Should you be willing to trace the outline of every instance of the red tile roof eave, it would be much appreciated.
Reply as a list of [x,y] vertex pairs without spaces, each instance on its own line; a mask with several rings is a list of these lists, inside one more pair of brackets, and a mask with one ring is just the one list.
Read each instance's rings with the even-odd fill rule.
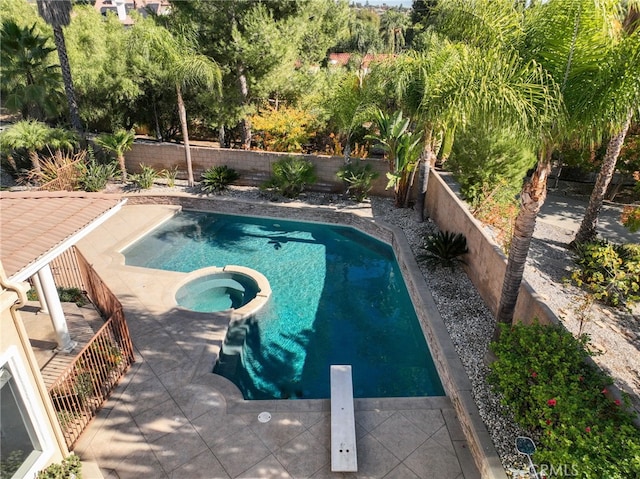
[[0,192],[0,222],[2,231],[0,237],[0,260],[9,279],[13,281],[24,281],[43,266],[76,242],[98,225],[117,212],[125,202],[119,195],[95,194],[80,192]]

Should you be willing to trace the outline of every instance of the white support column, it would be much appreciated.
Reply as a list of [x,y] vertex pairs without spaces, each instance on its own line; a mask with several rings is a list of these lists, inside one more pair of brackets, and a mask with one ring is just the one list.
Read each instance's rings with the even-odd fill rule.
[[32,276],[33,283],[40,303],[40,312],[45,314],[49,314],[49,311],[44,294],[43,288],[38,273]]
[[62,352],[71,352],[77,346],[77,342],[71,340],[68,330],[66,320],[64,315],[50,266],[47,264],[38,271],[37,275],[40,281],[43,291],[44,296],[49,312],[50,317],[57,336],[58,344],[58,350]]

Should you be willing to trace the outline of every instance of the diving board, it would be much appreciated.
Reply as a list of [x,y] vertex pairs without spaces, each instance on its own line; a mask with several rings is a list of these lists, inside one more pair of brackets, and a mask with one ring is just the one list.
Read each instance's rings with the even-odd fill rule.
[[331,472],[357,472],[357,458],[352,377],[351,365],[330,365],[331,400]]

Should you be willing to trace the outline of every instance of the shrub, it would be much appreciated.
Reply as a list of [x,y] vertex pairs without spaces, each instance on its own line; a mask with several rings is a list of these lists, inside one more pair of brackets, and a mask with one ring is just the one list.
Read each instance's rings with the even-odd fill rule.
[[527,171],[535,164],[536,158],[534,151],[516,134],[508,130],[488,130],[482,127],[469,128],[456,135],[450,158],[446,161],[446,166],[453,173],[460,185],[463,196],[473,204],[477,204],[481,199],[484,192],[491,191],[498,187],[503,188],[507,186],[519,191]]
[[503,251],[508,252],[515,222],[519,209],[519,203],[517,199],[519,188],[507,184],[506,180],[500,180],[491,188],[489,183],[483,184],[471,205],[471,212],[478,220],[494,228],[496,235],[496,240],[502,245]]
[[337,172],[337,177],[343,181],[347,186],[345,194],[359,202],[367,198],[372,186],[372,181],[380,175],[373,170],[371,164],[360,165],[358,162],[345,165]]
[[441,231],[428,237],[425,247],[426,251],[418,256],[418,260],[426,262],[431,266],[447,266],[452,268],[457,263],[465,263],[461,256],[468,253],[468,249],[465,236],[461,233],[454,233],[446,231]]
[[617,479],[636,477],[640,474],[640,432],[632,425],[632,416],[626,410],[627,402],[613,401],[607,397],[607,387],[612,380],[599,370],[587,364],[586,336],[576,338],[560,326],[519,325],[501,325],[501,338],[490,346],[498,358],[491,366],[489,380],[502,395],[502,403],[514,413],[516,421],[537,439],[538,447],[534,457],[536,463],[552,466],[567,465],[572,472],[577,471],[578,477],[592,479],[608,478]]
[[80,289],[74,287],[70,288],[58,287],[57,289],[59,297],[61,302],[72,302],[78,305],[78,306],[82,306],[88,303],[87,299],[83,293]]
[[316,181],[315,167],[311,162],[299,157],[289,157],[277,161],[273,166],[273,177],[263,185],[263,188],[272,189],[284,196],[290,198],[296,198],[306,189],[307,185],[312,184]]
[[88,152],[89,159],[85,166],[84,171],[80,179],[80,185],[83,190],[89,192],[95,192],[103,190],[107,185],[108,181],[117,178],[119,175],[119,167],[116,161],[112,161],[107,163],[100,163],[96,161],[95,156],[91,147],[89,147]]
[[160,176],[165,179],[169,188],[173,188],[176,184],[176,180],[178,172],[178,166],[174,166],[176,167],[169,169],[165,169],[161,171]]
[[617,306],[631,304],[640,300],[640,245],[616,245],[603,241],[598,241],[576,245],[577,256],[575,261],[579,268],[572,273],[572,278],[577,285],[585,288],[593,294],[594,298],[606,304]]
[[[79,306],[83,306],[87,304],[88,300],[84,294],[80,289],[72,287],[72,288],[57,287],[58,296],[61,302],[72,302]],[[38,299],[37,293],[35,289],[31,288],[27,293],[27,299],[31,301],[37,301]]]
[[72,453],[59,464],[52,464],[48,467],[37,474],[36,479],[82,479],[81,469],[82,467],[80,457]]
[[255,132],[254,139],[258,145],[268,151],[301,152],[304,146],[313,137],[317,122],[315,116],[306,111],[284,106],[281,106],[277,109],[270,107],[251,117],[251,122]]
[[233,181],[237,180],[240,176],[237,171],[224,165],[208,168],[201,176],[202,178],[202,183],[201,187],[203,191],[208,193],[215,192],[219,192],[225,190]]
[[621,219],[623,225],[628,228],[630,232],[634,233],[640,230],[640,207],[636,206],[628,206],[624,206]]
[[158,176],[158,174],[155,169],[147,165],[139,164],[141,171],[138,173],[130,175],[131,180],[138,188],[143,189],[148,189],[152,187],[155,180]]
[[86,155],[86,151],[81,151],[75,154],[60,150],[56,150],[51,156],[40,160],[40,170],[31,170],[27,176],[28,180],[45,188],[51,191],[57,191],[61,190],[72,191],[79,189],[81,184],[81,179]]

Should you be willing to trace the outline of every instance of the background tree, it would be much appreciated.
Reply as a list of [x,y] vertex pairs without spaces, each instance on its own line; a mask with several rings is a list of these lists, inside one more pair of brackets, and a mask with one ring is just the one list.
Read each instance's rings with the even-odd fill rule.
[[[604,120],[606,124],[595,127],[608,131],[611,135],[601,167],[582,221],[573,243],[582,243],[595,240],[599,212],[603,204],[608,187],[615,172],[620,153],[634,114],[640,109],[640,47],[639,12],[640,2],[630,5],[623,23],[624,28],[619,31],[619,37],[614,39],[616,44],[601,64],[593,66],[594,73],[588,76],[585,80],[593,84],[593,76],[597,77],[598,92],[591,89],[577,89],[578,93],[589,92],[589,98],[581,98],[580,107],[592,112],[595,120]],[[608,20],[612,23],[616,21],[615,17]]]
[[72,5],[70,0],[37,0],[38,12],[48,24],[52,26],[55,44],[58,52],[69,110],[71,125],[78,132],[82,132],[82,126],[78,112],[78,109],[69,62],[67,54],[63,30],[62,27],[69,25]]
[[409,16],[400,10],[393,9],[389,9],[384,12],[380,19],[380,28],[383,40],[386,46],[386,51],[393,54],[398,53],[404,49],[406,42],[406,34],[409,24]]
[[56,49],[48,46],[48,38],[37,33],[37,27],[35,23],[28,27],[20,27],[13,20],[7,19],[3,22],[0,32],[0,65],[2,73],[2,103],[10,112],[20,112],[23,119],[33,118],[39,120],[55,117],[60,113],[62,96],[60,72],[58,66],[50,62],[50,54]]
[[363,56],[377,53],[383,50],[383,45],[382,38],[380,34],[380,17],[375,11],[366,9],[356,11],[349,16],[348,27],[349,34],[346,39],[336,45],[333,50],[339,52],[346,52],[357,53]]
[[[320,0],[307,0],[295,2],[276,0],[257,2],[211,2],[203,0],[197,0],[192,2],[174,2],[173,7],[177,21],[171,24],[190,23],[197,32],[200,50],[223,67],[222,89],[224,101],[237,106],[233,108],[219,108],[219,111],[235,113],[241,110],[240,128],[243,148],[249,148],[251,144],[251,126],[247,116],[255,112],[256,104],[266,99],[283,84],[299,59],[301,51],[312,51],[307,47],[303,48],[302,43],[308,31],[317,31],[318,26],[309,19],[321,10]],[[340,25],[341,21],[334,21],[333,26],[328,25],[325,34]],[[331,17],[325,9],[325,14],[318,16],[317,20],[322,21]],[[228,118],[225,124],[231,126],[236,118]]]
[[437,6],[438,2],[437,0],[413,0],[411,12],[411,22],[414,26],[420,23],[423,28],[429,25],[431,20],[434,15],[434,11]]
[[129,48],[129,37],[133,28],[123,28],[115,13],[109,13],[104,17],[90,5],[74,5],[72,23],[64,30],[69,59],[74,73],[74,85],[77,97],[81,119],[90,131],[112,131],[120,127],[130,129],[136,124],[154,126],[153,108],[158,104],[149,98],[152,93],[163,93],[166,97],[167,109],[175,104],[172,91],[166,92],[162,90],[160,85],[152,82],[159,78],[159,65],[145,59],[138,48]]

